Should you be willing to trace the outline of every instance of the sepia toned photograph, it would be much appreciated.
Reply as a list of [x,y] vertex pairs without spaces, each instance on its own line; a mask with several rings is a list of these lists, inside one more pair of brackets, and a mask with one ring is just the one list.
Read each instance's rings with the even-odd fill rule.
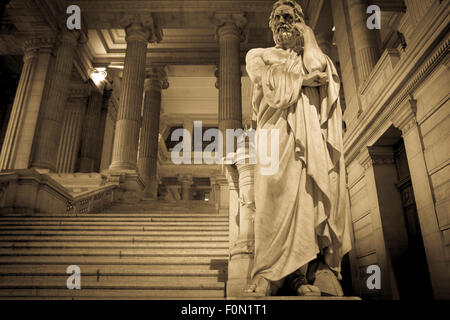
[[204,318],[274,316],[273,303],[300,306],[320,302],[364,304],[373,301],[450,301],[450,39],[450,1],[444,0],[1,0],[0,13],[0,300],[138,300],[179,301],[165,318],[193,316]]

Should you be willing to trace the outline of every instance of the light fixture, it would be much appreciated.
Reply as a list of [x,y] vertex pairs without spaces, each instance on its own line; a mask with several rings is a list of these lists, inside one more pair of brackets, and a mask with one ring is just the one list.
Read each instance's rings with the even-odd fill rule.
[[100,68],[94,68],[90,73],[90,77],[94,83],[98,86],[106,79],[107,75],[107,73],[106,68],[102,68],[104,67]]
[[335,28],[336,30],[335,26],[334,27],[333,25],[332,32],[335,32]]

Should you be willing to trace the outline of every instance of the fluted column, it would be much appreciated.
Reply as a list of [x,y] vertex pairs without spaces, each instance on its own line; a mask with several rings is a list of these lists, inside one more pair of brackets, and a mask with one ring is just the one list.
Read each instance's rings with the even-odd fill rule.
[[96,159],[100,145],[96,144],[99,135],[101,135],[100,128],[101,114],[103,102],[103,93],[96,88],[93,88],[90,96],[84,123],[82,135],[80,155],[80,166],[79,171],[84,173],[93,172]]
[[57,173],[74,173],[79,150],[84,117],[88,100],[88,96],[80,96],[78,97],[69,97],[64,113],[64,116],[58,153],[57,164]]
[[29,167],[32,147],[40,107],[43,95],[45,82],[47,75],[51,58],[51,54],[54,43],[54,39],[33,39],[25,42],[24,51],[24,63],[11,114],[0,157],[0,170],[15,169],[25,169]]
[[164,68],[153,68],[149,77],[145,82],[145,94],[141,132],[138,162],[138,170],[146,186],[144,192],[144,197],[156,199],[158,188],[157,165],[158,153],[159,131],[161,104],[161,90],[168,88],[167,74]]
[[372,71],[380,56],[380,52],[376,36],[377,30],[368,30],[366,21],[367,23],[368,16],[366,12],[368,5],[367,0],[347,0],[348,4],[349,16],[353,38],[353,42],[355,51],[355,56],[360,84],[364,82]]
[[349,24],[348,12],[345,1],[330,1],[335,29],[334,35],[339,59],[341,73],[342,83],[344,90],[346,109],[344,115],[344,120],[348,126],[351,126],[355,121],[361,109],[360,101],[358,91],[358,77],[356,65],[356,60],[352,52],[351,31],[349,28]]
[[[220,48],[219,81],[219,128],[225,136],[225,129],[233,129],[242,128],[242,110],[241,87],[240,43],[243,37],[242,28],[246,25],[246,20],[243,14],[237,14],[217,13],[214,18],[217,26],[217,36]],[[224,146],[227,146],[225,141]]]
[[101,166],[102,164],[103,151],[105,135],[106,135],[109,108],[110,102],[112,95],[112,89],[105,89],[103,94],[103,98],[101,110],[100,121],[98,129],[98,133],[95,141],[96,149],[94,160],[94,172],[101,172],[102,168]]
[[100,171],[104,171],[108,169],[111,163],[112,155],[112,151],[114,140],[115,127],[116,123],[117,115],[117,108],[116,99],[113,91],[110,99],[108,100],[107,113],[105,124],[105,127],[103,139],[102,154],[101,158]]
[[55,171],[63,117],[63,110],[66,104],[71,74],[74,60],[74,56],[76,49],[80,33],[76,31],[64,31],[60,33],[59,41],[59,45],[56,52],[56,56],[50,68],[50,74],[47,80],[40,112],[40,121],[34,145],[35,146],[32,167]]
[[152,32],[141,23],[132,23],[126,27],[126,35],[127,47],[125,59],[119,108],[117,118],[112,161],[110,169],[117,171],[136,171],[139,133],[141,122],[141,112],[143,97],[147,48],[151,33]]

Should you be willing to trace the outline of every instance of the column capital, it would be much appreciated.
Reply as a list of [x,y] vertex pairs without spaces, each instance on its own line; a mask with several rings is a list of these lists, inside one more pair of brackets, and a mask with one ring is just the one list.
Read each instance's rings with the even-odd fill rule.
[[59,43],[66,43],[72,45],[70,46],[75,46],[80,42],[84,42],[84,38],[82,32],[77,30],[70,30],[64,29],[58,33],[57,39]]
[[26,54],[30,52],[36,52],[40,50],[46,50],[51,51],[53,48],[55,44],[56,40],[54,37],[40,37],[38,38],[34,38],[26,40],[23,44],[23,48],[25,53]]
[[169,85],[167,73],[167,69],[164,65],[164,67],[152,67],[147,73],[147,77],[145,81],[145,85],[144,90],[145,92],[149,91],[156,86],[156,88],[165,90],[169,88]]
[[216,27],[216,37],[219,41],[223,36],[232,35],[238,37],[242,42],[245,38],[243,31],[247,23],[247,20],[244,13],[238,12],[239,13],[233,12],[216,12],[213,17],[213,21]]
[[363,166],[366,171],[371,167],[377,165],[390,165],[395,163],[394,151],[392,147],[386,146],[374,146],[368,147],[363,149],[360,153],[358,157],[359,163]]
[[162,31],[158,26],[151,14],[139,14],[135,15],[125,15],[120,19],[120,23],[126,32],[126,41],[138,41],[154,43],[159,43],[162,39],[163,36]]
[[411,96],[409,100],[406,101],[398,107],[391,117],[391,121],[395,127],[402,131],[403,135],[405,134],[412,128],[417,124],[416,116],[417,108],[417,101]]

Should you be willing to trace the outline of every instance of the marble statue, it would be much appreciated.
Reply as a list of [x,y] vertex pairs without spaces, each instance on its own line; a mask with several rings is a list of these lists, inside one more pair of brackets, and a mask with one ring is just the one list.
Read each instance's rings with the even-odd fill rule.
[[[257,135],[263,128],[269,133],[277,129],[279,133],[279,170],[271,175],[261,174],[262,163],[258,161],[255,170],[255,251],[254,264],[251,276],[253,280],[246,291],[267,295],[274,294],[281,285],[290,287],[299,295],[343,295],[340,283],[342,258],[351,248],[349,220],[349,209],[343,151],[342,127],[343,123],[339,98],[340,82],[337,72],[331,60],[319,48],[312,29],[305,24],[302,8],[294,0],[279,0],[274,5],[269,24],[273,34],[276,47],[249,50],[246,60],[248,74],[254,85],[254,92],[252,100],[254,117],[257,124]],[[257,153],[269,149],[258,145]]]

